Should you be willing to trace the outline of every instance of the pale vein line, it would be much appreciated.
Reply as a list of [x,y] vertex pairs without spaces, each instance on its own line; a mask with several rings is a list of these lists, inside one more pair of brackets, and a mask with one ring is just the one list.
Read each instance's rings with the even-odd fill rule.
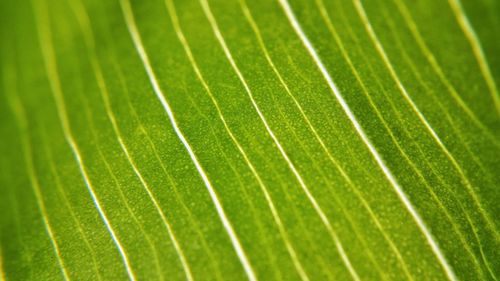
[[368,138],[348,105],[334,83],[331,77],[316,51],[303,31],[294,14],[287,0],[279,0],[291,24],[320,70],[332,91],[335,96],[341,105],[344,111],[354,126],[356,130],[374,157],[409,212],[425,236],[432,249],[445,269],[448,275],[452,280],[456,279],[453,272],[430,232],[422,219],[398,183],[371,142]]
[[98,278],[98,280],[103,280],[98,269],[95,252],[92,248],[88,239],[83,230],[81,223],[76,216],[64,189],[62,185],[55,166],[53,157],[52,155],[53,153],[48,144],[47,146],[47,138],[45,128],[41,128],[40,132],[45,153],[49,164],[50,172],[55,178],[55,183],[56,187],[61,194],[64,202],[73,220],[77,227],[78,231],[82,237],[84,242],[92,257],[94,268]]
[[492,76],[489,65],[483,50],[479,39],[463,8],[460,0],[448,0],[449,5],[450,5],[455,16],[462,30],[470,44],[482,74],[488,86],[490,93],[495,104],[497,110],[497,114],[500,114],[500,100],[498,90],[495,82]]
[[[21,230],[20,217],[21,215],[19,211],[19,206],[18,202],[19,200],[12,188],[9,188],[8,197],[9,202],[12,208],[14,220],[14,233],[16,233],[16,240],[20,247],[16,247],[16,250],[20,253],[24,253],[29,252],[31,251],[30,247],[27,246],[26,239],[23,239],[22,235],[21,234]],[[12,243],[14,244],[13,240]]]
[[32,0],[33,6],[34,4],[40,46],[41,46],[44,64],[47,72],[47,76],[57,109],[57,113],[61,124],[64,136],[71,149],[76,161],[81,174],[95,206],[121,256],[123,262],[128,276],[131,281],[136,279],[126,254],[121,243],[109,221],[94,190],[93,186],[88,175],[78,146],[76,143],[72,134],[70,124],[68,119],[66,107],[64,103],[64,98],[57,68],[57,63],[52,43],[50,24],[44,1],[40,1]]
[[[322,0],[317,0],[316,3],[325,22],[341,51],[341,52],[355,76],[357,81],[359,82],[367,98],[385,127],[388,131],[391,138],[403,155],[414,169],[417,171],[417,174],[421,175],[404,151],[400,146],[395,137],[382,116],[380,112],[373,102],[364,83],[361,78],[357,70],[354,66],[334,26],[326,9]],[[345,174],[346,179],[350,182],[352,189],[360,199],[379,229],[382,234],[396,255],[396,256],[403,267],[403,270],[408,279],[412,280],[413,278],[410,273],[406,263],[399,250],[389,236],[384,230],[380,222],[375,215],[373,211],[361,194],[358,194],[359,192],[355,186]],[[342,170],[341,169],[342,174],[346,173]]]
[[[368,212],[379,228],[385,238],[392,245],[393,245],[392,241],[385,233],[378,220],[374,215],[372,210],[362,196],[358,191],[350,178],[338,162],[332,155],[324,142],[310,121],[302,107],[289,88],[274,63],[266,47],[260,31],[251,13],[246,4],[245,0],[240,0],[240,4],[246,18],[250,24],[257,38],[260,47],[267,61],[283,87],[296,106],[309,128],[319,143],[329,159],[339,171],[350,187],[354,191],[356,195],[362,202],[363,206]],[[400,256],[398,251],[397,253],[398,257]]]
[[[401,51],[404,57],[405,62],[406,61],[417,78],[417,80],[427,91],[431,91],[428,81],[424,81],[423,77],[420,74],[417,70],[415,65],[410,57],[402,45],[402,43],[398,35],[396,34],[393,21],[388,21],[389,24],[394,37],[395,37],[397,45]],[[485,174],[486,172],[485,167],[483,166],[474,154],[470,150],[468,144],[462,135],[456,127],[455,123],[453,122],[452,118],[443,107],[442,103],[437,99],[433,96],[432,96],[434,100],[445,114],[446,118],[451,125],[453,129],[456,133],[458,137],[461,142],[465,143],[467,152],[468,152],[475,163],[481,168]],[[458,201],[462,209],[464,209],[461,202]],[[442,176],[438,173],[437,173],[438,177]],[[475,227],[472,225],[473,229]]]
[[163,277],[160,268],[160,262],[159,262],[157,249],[154,244],[150,237],[140,222],[138,218],[130,206],[126,196],[123,192],[123,188],[119,181],[108,160],[104,154],[102,148],[99,144],[100,143],[96,133],[95,126],[94,127],[95,122],[92,113],[89,109],[88,101],[84,98],[80,97],[84,106],[84,111],[86,116],[86,120],[90,127],[90,132],[92,139],[95,144],[100,158],[104,164],[108,173],[111,177],[114,184],[117,188],[119,192],[120,198],[123,202],[125,204],[125,208],[134,222],[140,230],[150,248],[153,253],[155,260],[155,264],[159,277],[162,281]]
[[[250,16],[249,20],[257,35],[259,43],[265,52],[265,55],[280,81],[296,104],[308,125],[315,135],[330,159],[339,170],[348,183],[351,188],[355,193],[357,197],[361,200],[364,207],[369,213],[371,218],[375,221],[375,223],[401,263],[404,271],[406,275],[409,279],[413,279],[410,274],[406,264],[400,252],[390,237],[385,232],[381,224],[366,201],[356,188],[353,182],[338,163],[331,155],[316,131],[308,119],[297,100],[294,98],[283,79],[274,65],[265,47],[258,29],[250,14],[247,14]],[[356,76],[362,85],[365,92],[367,92],[364,85],[361,81],[348,56],[334,29],[333,28],[332,32],[350,66],[356,74]],[[321,12],[328,24],[328,27],[332,27],[328,17],[328,14],[321,1],[316,1],[319,7]],[[409,158],[399,145],[397,146],[402,152],[410,163],[411,163]],[[420,177],[425,180],[419,171],[417,171]],[[396,141],[394,137],[391,132],[391,136],[395,142]]]
[[0,246],[0,281],[5,281],[7,280],[4,267],[4,259],[3,248],[1,244]]
[[225,161],[229,166],[231,170],[236,177],[244,197],[248,202],[250,206],[250,212],[255,220],[257,225],[257,230],[256,231],[260,237],[262,237],[266,253],[270,258],[272,264],[269,264],[269,267],[273,267],[273,273],[277,276],[276,280],[282,280],[281,273],[281,269],[276,263],[276,253],[269,246],[269,234],[264,239],[264,232],[262,223],[262,219],[258,217],[254,202],[250,199],[247,191],[248,187],[243,182],[242,173],[237,171],[236,167],[233,164],[226,151],[221,143],[221,137],[216,135],[216,129],[213,124],[212,120],[201,110],[192,97],[188,95],[188,98],[193,105],[196,111],[209,125],[210,131],[216,142],[217,147],[219,148]]
[[302,107],[291,91],[273,62],[265,45],[262,36],[256,23],[249,9],[244,0],[239,0],[240,3],[245,16],[251,27],[254,32],[260,47],[267,61],[283,87],[296,106],[304,120],[326,154],[330,161],[336,164],[336,162],[320,136],[305,113],[304,109]]
[[302,280],[309,280],[309,279],[301,263],[300,262],[294,249],[290,242],[283,224],[266,186],[259,175],[254,166],[250,161],[248,156],[228,125],[217,102],[201,72],[188,44],[180,25],[174,4],[171,0],[166,0],[166,4],[175,30],[178,38],[181,43],[190,62],[196,74],[198,79],[202,84],[214,105],[217,111],[218,115],[224,126],[226,131],[236,146],[243,157],[247,165],[258,182],[265,197],[274,219],[277,225],[288,252],[292,259],[292,261]]
[[[346,209],[346,207],[341,198],[340,200],[335,191],[334,192],[330,187],[329,191],[334,201],[333,204],[339,206],[340,206],[340,212],[345,218],[348,224],[352,229],[355,239],[359,240],[361,248],[364,248],[364,253],[368,256],[369,260],[373,265],[375,267],[375,271],[379,274],[381,278],[380,280],[387,280],[386,271],[382,271],[379,262],[376,261],[372,249],[368,248],[368,243],[362,234],[360,234],[358,225],[354,221],[350,213]],[[326,183],[330,182],[323,168],[318,166],[318,164],[313,158],[307,150],[306,145],[298,136],[295,131],[292,130],[291,132],[293,136],[297,139],[298,145],[301,149],[305,151],[306,156],[310,159],[312,163],[312,167],[318,172]],[[278,106],[279,115],[284,119],[285,127],[290,128],[291,126],[289,121],[285,119],[285,117],[282,108]],[[346,179],[342,173],[344,171],[340,168],[335,166],[339,171],[343,177],[346,181],[348,186],[352,189],[351,185],[352,183],[349,178]],[[274,95],[272,98],[274,103],[277,103]],[[354,191],[356,196],[360,195]],[[363,202],[363,198],[357,198],[359,199]],[[327,186],[331,187],[331,184],[327,184]],[[363,207],[367,207],[364,204]]]
[[[416,30],[411,30],[414,35],[416,40],[421,42],[417,44],[422,44],[421,48],[427,50],[423,50],[424,54],[431,56],[427,59],[434,62],[430,64],[436,64],[436,67],[440,69],[439,65],[430,50],[426,45],[410,13],[404,3],[395,2],[397,5],[410,28]],[[486,173],[487,173],[484,166],[481,162],[471,150],[469,144],[464,139],[465,136],[461,133],[454,121],[446,109],[439,100],[433,94],[432,96],[433,100],[438,104],[440,108],[444,113],[453,130],[463,144],[464,143],[467,151],[475,163]],[[420,76],[419,72],[417,72],[416,67],[403,46],[401,40],[395,31],[394,25],[392,21],[388,21],[394,37],[396,38],[398,46],[404,56],[406,61],[408,62],[416,76]],[[498,146],[498,141],[485,126],[481,127],[482,123],[478,123],[478,127],[482,128],[488,137],[492,140],[493,144]],[[458,95],[454,88],[444,75],[441,69],[441,79],[449,91],[454,91]],[[426,81],[425,83],[422,78],[417,81],[427,89],[429,89]],[[388,12],[384,10],[384,15]]]
[[498,141],[491,133],[464,101],[458,93],[454,86],[452,84],[447,78],[434,55],[427,45],[420,32],[412,16],[404,2],[400,0],[394,0],[395,3],[406,22],[412,34],[423,53],[430,64],[440,79],[452,96],[476,125],[490,138],[494,144],[498,146]]
[[140,172],[135,162],[130,155],[129,151],[123,140],[121,132],[117,124],[109,99],[109,94],[107,86],[104,79],[100,63],[99,64],[95,50],[94,34],[90,26],[90,21],[84,7],[78,2],[69,1],[73,4],[77,4],[77,6],[72,6],[79,22],[88,51],[88,53],[98,86],[105,105],[106,113],[112,125],[115,134],[120,146],[135,174],[143,186],[167,230],[169,237],[180,260],[184,271],[188,280],[193,280],[190,268],[183,252],[173,232],[172,228],[158,202],[147,183]]
[[235,62],[226,44],[222,34],[219,29],[216,21],[211,11],[207,0],[200,0],[204,12],[213,30],[215,36],[219,42],[227,58],[237,75],[245,89],[249,97],[254,108],[259,116],[267,131],[277,147],[305,193],[328,230],[334,241],[338,251],[343,261],[354,279],[359,280],[358,276],[351,264],[336,233],[335,232],[329,220],[309,190],[301,176],[290,159],[272,130],[268,124],[267,121],[256,102],[250,89],[247,83]]
[[433,128],[420,111],[402,83],[381,43],[369,21],[368,17],[360,0],[353,0],[359,15],[377,51],[383,60],[392,77],[406,100],[410,105],[412,109],[417,115],[421,122],[426,128],[444,153],[458,172],[475,204],[476,204],[481,214],[490,228],[495,231],[496,230],[495,225],[492,220],[483,208],[470,182],[466,176],[463,170],[454,157],[444,144]]
[[113,129],[116,135],[120,146],[133,170],[139,180],[146,191],[155,208],[157,212],[160,216],[163,223],[168,232],[169,238],[173,244],[175,250],[181,262],[187,278],[189,280],[193,280],[193,279],[189,265],[172,229],[172,228],[158,202],[152,192],[149,186],[138,169],[137,165],[130,155],[128,149],[124,143],[120,132],[117,126],[114,115],[111,111],[107,95],[105,98],[104,96],[106,109],[109,117],[113,125]]
[[[477,230],[474,225],[471,221],[469,217],[468,212],[464,207],[462,203],[456,196],[456,192],[451,190],[448,184],[443,181],[441,174],[436,172],[433,166],[429,163],[431,169],[438,179],[442,184],[447,186],[447,188],[452,195],[454,199],[458,204],[461,210],[467,218],[470,226],[478,243],[483,260],[487,264],[486,258],[483,252],[483,246],[480,240],[477,236]],[[460,239],[462,243],[465,248],[469,253],[474,261],[476,265],[476,269],[480,274],[484,274],[480,268],[479,262],[477,259],[465,237],[458,229],[457,223],[453,222],[447,210],[446,210],[443,205],[443,209],[453,226],[457,235],[460,234]],[[406,52],[403,52],[404,60],[409,64],[410,68],[415,74],[417,80],[427,91],[431,92],[432,90],[426,81],[425,82],[417,70],[416,67]],[[444,111],[448,121],[452,126],[455,131],[458,131],[451,119],[451,117]],[[429,189],[433,196],[437,202],[441,202],[434,193],[432,189]],[[442,104],[436,99],[436,103],[442,108]],[[465,142],[461,136],[457,134],[461,142]],[[400,40],[397,40],[398,46],[402,48]],[[423,155],[419,143],[418,145],[420,154]],[[473,155],[471,151],[467,148],[472,157]],[[475,162],[479,164],[479,162],[474,159]],[[388,23],[392,26],[391,22]],[[485,169],[480,165],[483,170]],[[442,205],[441,203],[438,204]]]
[[39,180],[34,167],[33,158],[32,145],[28,135],[29,126],[27,121],[25,109],[16,93],[12,95],[11,99],[9,99],[11,108],[15,114],[18,125],[19,132],[21,136],[24,156],[26,163],[26,167],[27,171],[40,213],[41,214],[45,230],[50,239],[57,261],[59,269],[64,280],[68,281],[70,279],[65,266],[58,243],[56,240],[47,212],[40,186]]
[[170,184],[172,185],[175,197],[180,203],[184,210],[188,215],[189,220],[194,227],[195,231],[200,239],[204,249],[207,254],[210,258],[212,267],[213,267],[218,280],[222,279],[218,261],[214,258],[213,254],[209,249],[207,245],[206,240],[201,231],[198,223],[193,217],[192,211],[188,208],[179,194],[175,183],[159,155],[159,151],[156,147],[151,138],[140,119],[136,110],[131,103],[129,93],[126,84],[124,80],[123,74],[114,56],[112,56],[112,62],[118,74],[121,86],[124,90],[128,106],[132,114],[138,123],[140,132],[146,137],[148,143],[154,154],[156,159],[160,165],[163,172],[166,176]]
[[178,191],[177,185],[165,166],[164,161],[161,159],[159,150],[154,143],[146,129],[131,101],[129,90],[126,84],[126,79],[118,63],[114,54],[111,57],[112,63],[117,73],[120,84],[124,91],[128,106],[132,114],[139,125],[140,132],[144,135],[158,162],[163,172],[172,186],[176,198],[180,203],[182,207],[187,214],[189,219],[202,243],[204,250],[211,259],[211,263],[217,276],[217,279],[222,279],[218,261],[214,257],[208,246],[205,238],[200,228],[199,224],[193,216],[192,212],[186,205]]
[[[350,185],[353,191],[357,194],[359,194],[358,198],[359,197],[363,205],[366,205],[366,208],[370,215],[374,220],[377,226],[385,237],[389,244],[391,248],[396,254],[399,260],[402,262],[405,273],[407,275],[408,279],[413,280],[409,272],[403,257],[402,256],[394,242],[392,240],[384,230],[382,225],[370,207],[368,203],[363,197],[363,196],[357,189],[352,181]],[[360,168],[362,169],[364,173],[374,181],[376,180],[370,172],[366,171],[366,167],[362,166],[354,155],[350,146],[348,145],[347,150],[351,157],[358,163]],[[306,77],[303,77],[298,68],[288,55],[288,60],[291,65],[294,66],[300,76],[302,76],[302,79],[306,80],[310,82]],[[340,137],[339,141],[344,144],[345,144],[344,140]],[[345,176],[347,181],[348,178],[347,173]],[[343,169],[339,171],[343,172]],[[348,59],[348,57],[345,58]],[[355,71],[355,69],[352,70]]]
[[[215,126],[214,126],[212,121],[199,107],[191,96],[188,96],[188,98],[193,105],[197,112],[205,121],[209,123],[210,132],[216,141],[216,145],[221,151],[223,158],[227,163],[231,170],[235,175],[237,179],[239,185],[243,193],[243,197],[247,200],[250,206],[250,212],[255,220],[257,229],[256,231],[263,241],[263,247],[265,247],[266,254],[270,257],[271,263],[270,261],[269,267],[273,267],[273,271],[277,280],[283,280],[282,276],[281,269],[283,269],[276,264],[276,251],[268,247],[270,242],[269,238],[270,234],[264,237],[264,229],[261,217],[258,216],[258,212],[255,206],[254,201],[250,199],[247,189],[248,189],[248,183],[246,186],[243,182],[242,171],[238,172],[233,162],[229,157],[226,149],[224,149],[221,141],[221,137],[217,135]],[[185,91],[188,89],[184,87]]]
[[159,99],[167,114],[170,122],[177,136],[182,143],[189,155],[204,183],[209,193],[216,208],[218,214],[226,230],[249,279],[253,281],[256,280],[255,274],[247,257],[230,222],[227,217],[219,199],[206,174],[188,142],[178,126],[170,106],[166,100],[163,92],[160,87],[155,74],[152,68],[147,54],[145,50],[138,30],[135,21],[131,7],[128,0],[120,0],[120,2],[125,19],[127,27],[131,36],[135,47],[141,59],[157,98]]
[[[300,227],[304,230],[306,229],[303,224],[302,219],[299,215],[297,215],[295,208],[292,207],[293,211],[295,217],[299,222]],[[278,172],[273,168],[274,165],[270,167],[273,171],[268,173],[278,175],[279,180],[280,184],[281,188],[285,183]],[[325,270],[326,267],[323,260],[318,260],[319,263],[321,263],[321,266],[325,274],[326,274],[331,277],[331,273],[329,271]],[[305,239],[310,243],[313,248],[312,252],[317,251],[317,250],[311,242],[309,235],[307,230],[305,234],[308,238]],[[289,197],[288,192],[285,192],[282,187],[282,190],[285,194],[288,201],[291,202],[294,201]],[[205,119],[208,120],[206,116],[195,106],[197,108],[197,112],[204,116]],[[257,151],[258,155],[262,158],[268,157],[261,154]],[[215,137],[215,133],[212,126],[211,125],[212,133]],[[225,152],[223,150],[222,154],[223,153],[226,159],[228,159]],[[238,176],[238,179],[241,184],[241,178],[242,177]],[[235,172],[233,165],[230,164],[230,165]],[[189,97],[187,97],[191,100],[193,100]],[[220,143],[218,142],[218,143],[220,147]],[[250,204],[252,204],[251,201]]]
[[[284,182],[279,173],[273,168],[274,164],[270,168],[274,171],[268,173],[277,175],[279,179],[281,190],[285,193],[288,203],[294,201],[289,197],[288,192],[284,191],[283,188],[285,181]],[[326,267],[323,260],[320,260],[321,266],[325,274],[331,277],[331,273],[325,269]],[[299,224],[304,231],[306,229],[303,225],[301,217],[297,215],[293,207],[295,218],[300,221]],[[208,120],[208,117],[200,111],[200,109],[195,105],[194,105],[197,110],[197,112],[205,118],[205,120]],[[310,238],[307,230],[304,234],[308,237],[307,240],[312,247],[314,247],[314,244],[310,242]],[[257,149],[257,154],[262,158],[267,158],[267,156],[263,156]],[[212,133],[215,137],[215,132],[213,126],[210,125]],[[223,151],[224,158],[229,161],[225,152]],[[234,172],[235,170],[233,165],[229,164]],[[241,178],[238,174],[238,179],[241,184]],[[191,97],[187,97],[195,104]],[[221,148],[219,140],[218,143],[219,147]],[[316,251],[315,247],[312,251]],[[251,201],[250,200],[250,204],[253,205]],[[255,145],[255,142],[251,142]],[[247,193],[244,191],[245,195]]]
[[[450,153],[422,114],[411,98],[402,84],[381,44],[372,27],[369,21],[363,6],[360,0],[353,0],[357,11],[360,16],[369,35],[378,52],[384,61],[392,77],[396,82],[400,90],[416,114],[451,161],[457,169],[465,182],[469,183],[463,172],[454,158]],[[421,224],[428,241],[447,275],[452,280],[456,280],[453,270],[444,256],[425,225],[422,220]]]
[[[357,72],[344,49],[343,45],[338,37],[335,30],[323,5],[321,0],[317,1],[320,6],[320,10],[325,14],[325,19],[329,28],[332,28],[331,32],[334,36],[340,48],[351,68],[354,72],[356,77],[360,83],[370,102],[373,106],[379,117],[382,121],[389,132],[390,135],[396,145],[410,165],[416,172],[419,177],[423,180],[426,186],[431,194],[433,198],[438,204],[445,214],[448,219],[452,224],[455,231],[466,248],[476,263],[477,264],[475,257],[471,252],[467,244],[464,240],[462,233],[458,231],[456,225],[451,217],[449,213],[440,200],[436,195],[432,189],[429,183],[418,169],[413,163],[408,156],[400,146],[381,115],[378,110],[372,102],[371,98],[368,94],[366,87],[360,78]],[[399,112],[395,108],[392,101],[386,95],[385,91],[383,91],[391,106],[400,119],[401,119]],[[423,154],[418,143],[416,143],[420,153],[423,157]],[[407,269],[405,263],[402,263],[408,275]],[[442,182],[441,176],[437,174],[440,182]],[[403,127],[405,132],[408,134],[407,130]],[[353,35],[352,29],[350,31],[351,35]],[[430,168],[434,171],[433,167]],[[438,100],[438,104],[440,104]]]
[[[291,197],[288,191],[282,187],[290,183],[288,179],[284,179],[282,173],[276,170],[276,164],[271,164],[268,172],[277,176],[279,183],[280,188],[283,193],[289,205],[294,217],[297,221],[297,223],[304,233],[302,238],[309,244],[309,249],[313,252],[320,252],[317,243],[312,241],[310,234],[310,230],[305,226],[303,216],[299,214],[295,205],[293,202],[297,201],[296,199]],[[328,276],[327,280],[333,280],[335,279],[330,271],[331,267],[330,264],[326,264],[323,256],[315,255],[314,258],[316,264],[319,264],[324,274]],[[259,157],[265,159],[269,156],[264,154],[260,150],[256,150],[256,153]],[[254,145],[258,145],[254,143]]]
[[[288,190],[285,190],[283,187],[290,183],[289,180],[283,179],[283,175],[275,169],[276,165],[272,162],[268,173],[276,175],[280,184],[279,184],[281,191],[285,194],[285,198],[288,203],[291,207],[291,211],[293,212],[293,215],[297,221],[297,223],[304,232],[304,236],[306,236],[302,238],[307,241],[312,252],[319,252],[316,244],[312,242],[309,229],[304,225],[303,216],[297,213],[297,209],[292,202],[297,201],[290,197]],[[330,266],[325,264],[324,258],[316,255],[315,257],[317,265],[319,264],[324,274],[326,274],[330,279],[334,279],[330,271]],[[256,153],[259,157],[264,159],[268,158],[268,155],[263,154],[260,149],[256,149]],[[262,144],[260,143],[256,144],[253,140],[251,145],[257,146]]]
[[[437,203],[440,208],[441,208],[452,225],[454,230],[459,237],[464,246],[472,257],[477,265],[477,260],[472,253],[470,248],[464,239],[464,235],[459,231],[456,224],[451,217],[448,211],[437,196],[431,187],[428,181],[413,163],[404,151],[400,146],[391,132],[390,130],[389,133],[393,139],[395,143],[403,155],[410,165],[416,172],[419,177],[424,181],[426,186],[431,194],[433,198]],[[401,121],[402,119],[399,112],[395,107],[391,99],[387,95],[386,91],[384,89],[383,92],[390,104],[396,114]],[[427,85],[419,78],[421,78],[418,72],[416,72],[413,65],[410,60],[410,66],[413,71],[417,76],[418,81],[427,89]],[[444,185],[448,186],[448,184],[444,182],[440,174],[435,172],[434,166],[430,165],[431,170],[437,175],[439,181]],[[414,142],[417,146],[418,150],[422,157],[426,158],[418,142]],[[356,76],[366,92],[366,88],[361,80],[357,74]],[[448,113],[442,108],[448,120],[450,118]],[[378,86],[383,89],[380,83],[379,79],[376,79]],[[374,71],[369,63],[367,64],[373,74]],[[351,36],[355,36],[353,33],[352,29],[349,28]],[[403,52],[406,61],[408,58],[406,52]],[[437,99],[436,101],[440,107],[442,107],[441,103]],[[456,199],[455,194],[448,188],[449,191],[452,192],[452,196]],[[403,126],[404,131],[409,135],[407,129]],[[392,28],[392,21],[389,21],[389,26],[390,24]],[[366,95],[368,99],[371,100],[370,96]],[[458,201],[462,209],[463,209],[462,204]],[[350,64],[354,71],[355,71],[351,63]],[[377,113],[378,109],[374,107]],[[453,127],[453,122],[449,121],[452,125]],[[400,48],[401,46],[399,43],[398,45]],[[468,217],[467,213],[464,214]],[[474,228],[473,224],[472,226],[473,230]],[[396,42],[400,43],[399,40]],[[393,31],[395,29],[390,29]],[[360,49],[358,45],[358,50]],[[457,135],[460,137],[460,134]]]

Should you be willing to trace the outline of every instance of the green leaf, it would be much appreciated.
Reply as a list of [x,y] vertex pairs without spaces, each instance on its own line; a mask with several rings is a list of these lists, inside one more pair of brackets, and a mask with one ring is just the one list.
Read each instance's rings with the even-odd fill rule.
[[500,2],[496,0],[395,0],[379,1],[357,0],[113,0],[1,0],[0,67],[0,207],[0,280],[437,280],[497,280],[500,275],[500,237],[498,229],[500,209],[500,39]]

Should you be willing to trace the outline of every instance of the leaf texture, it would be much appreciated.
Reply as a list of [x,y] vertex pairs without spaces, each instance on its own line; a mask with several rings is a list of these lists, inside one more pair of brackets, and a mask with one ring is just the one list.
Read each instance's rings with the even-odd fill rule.
[[500,167],[500,3],[496,0],[395,0],[379,1],[357,0],[116,0],[5,0],[0,3],[1,17],[0,141],[0,280],[455,280],[498,280],[500,274],[499,237]]

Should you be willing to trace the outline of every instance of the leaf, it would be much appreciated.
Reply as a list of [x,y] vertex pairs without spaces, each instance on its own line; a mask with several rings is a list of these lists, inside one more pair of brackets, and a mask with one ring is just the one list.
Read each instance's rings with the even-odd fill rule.
[[146,1],[48,0],[1,1],[1,148],[0,280],[445,280],[498,280],[500,270],[498,221],[500,193],[500,103],[498,88],[500,77],[500,3],[495,0],[466,1],[268,0],[156,0]]

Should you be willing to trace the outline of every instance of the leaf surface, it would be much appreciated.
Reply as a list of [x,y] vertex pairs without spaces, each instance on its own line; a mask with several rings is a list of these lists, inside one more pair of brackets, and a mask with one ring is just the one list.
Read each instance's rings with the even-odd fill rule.
[[1,17],[0,171],[1,201],[0,280],[454,280],[497,280],[500,272],[498,219],[500,194],[500,80],[500,4],[497,0],[389,1],[346,0],[154,0],[148,1],[126,0],[105,1],[89,0],[7,0],[0,2]]

